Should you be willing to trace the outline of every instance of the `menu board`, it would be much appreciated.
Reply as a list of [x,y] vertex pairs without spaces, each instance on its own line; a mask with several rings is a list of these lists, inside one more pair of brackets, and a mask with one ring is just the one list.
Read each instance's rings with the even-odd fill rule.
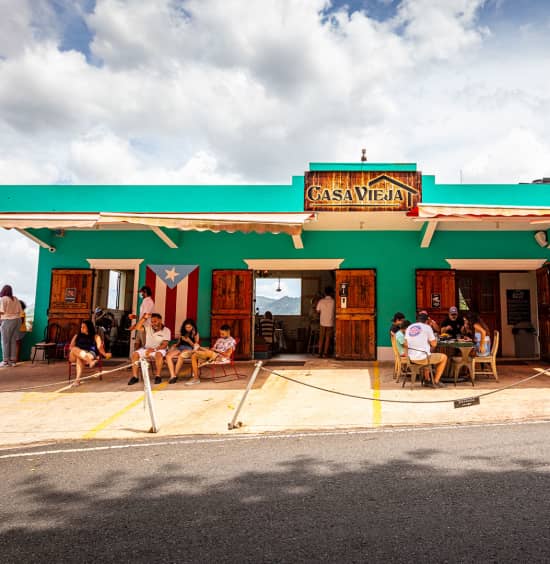
[[530,293],[530,289],[509,289],[506,290],[507,312],[507,321],[508,325],[515,325],[520,322],[531,322]]

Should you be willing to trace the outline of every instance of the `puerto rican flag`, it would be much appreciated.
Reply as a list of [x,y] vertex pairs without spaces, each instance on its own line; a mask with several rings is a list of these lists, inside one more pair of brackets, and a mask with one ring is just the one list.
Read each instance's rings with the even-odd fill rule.
[[187,318],[191,318],[197,323],[198,282],[199,270],[198,265],[147,265],[146,272],[145,284],[151,288],[156,312],[162,315],[164,324],[170,329],[173,337],[179,337],[182,322]]

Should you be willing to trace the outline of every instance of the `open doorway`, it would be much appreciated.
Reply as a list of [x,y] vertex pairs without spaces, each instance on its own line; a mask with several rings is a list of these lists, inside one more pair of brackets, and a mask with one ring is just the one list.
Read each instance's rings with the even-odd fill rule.
[[322,297],[324,288],[328,286],[335,288],[335,270],[309,270],[305,271],[289,270],[255,270],[254,285],[254,354],[256,358],[269,358],[274,355],[289,355],[310,356],[318,353],[319,325],[319,315],[316,310],[317,301]]

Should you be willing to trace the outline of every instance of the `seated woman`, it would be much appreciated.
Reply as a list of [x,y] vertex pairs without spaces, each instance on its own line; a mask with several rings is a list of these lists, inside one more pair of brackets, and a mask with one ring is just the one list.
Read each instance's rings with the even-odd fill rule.
[[[177,382],[177,375],[185,360],[191,357],[192,352],[198,348],[200,337],[194,320],[190,319],[186,319],[182,324],[180,331],[180,335],[179,342],[171,347],[166,356],[166,361],[170,375],[169,384],[173,384]],[[177,359],[175,367],[174,366],[174,359]]]
[[73,336],[70,345],[69,361],[76,364],[76,378],[72,385],[77,386],[81,384],[80,380],[84,366],[94,367],[100,355],[110,359],[111,354],[105,352],[102,340],[100,336],[96,334],[94,326],[91,320],[84,320],[81,324],[80,332]]
[[491,342],[489,333],[489,329],[485,322],[480,317],[478,313],[470,312],[468,316],[468,322],[473,331],[476,348],[476,356],[489,356],[491,353]]

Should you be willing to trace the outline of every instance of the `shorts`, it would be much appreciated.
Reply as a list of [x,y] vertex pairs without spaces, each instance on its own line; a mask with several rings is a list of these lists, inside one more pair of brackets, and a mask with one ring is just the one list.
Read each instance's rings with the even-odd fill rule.
[[445,355],[441,353],[433,353],[429,355],[429,359],[420,359],[416,360],[410,359],[412,363],[422,365],[427,365],[438,364],[442,361],[444,360]]
[[187,351],[192,351],[193,349],[191,346],[187,345],[180,345],[176,347],[180,352]]
[[[140,359],[146,357],[145,354],[147,349],[143,347],[136,351],[138,354]],[[167,350],[165,349],[159,349],[157,352],[161,353],[162,356],[165,357],[167,353]],[[150,355],[149,359],[150,358],[155,355]]]

